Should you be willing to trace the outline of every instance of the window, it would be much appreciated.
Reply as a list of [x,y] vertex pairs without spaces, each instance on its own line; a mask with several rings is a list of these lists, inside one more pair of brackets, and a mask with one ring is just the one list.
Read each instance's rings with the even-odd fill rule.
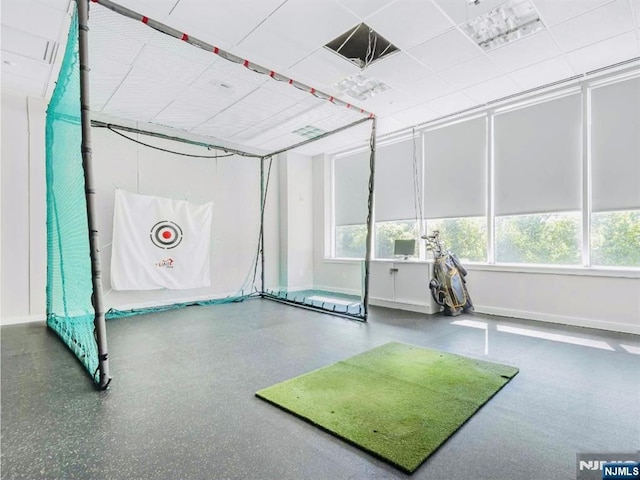
[[580,94],[573,94],[499,114],[494,117],[494,138],[495,256],[496,262],[581,265],[581,236],[582,180],[582,98]]
[[[382,222],[376,224],[375,233],[375,258],[395,258],[394,251],[394,242],[396,239],[403,240],[409,240],[413,239],[417,240],[417,233],[415,220],[410,221]],[[416,256],[418,249],[416,248]]]
[[621,266],[640,267],[640,210],[632,211],[606,212],[593,213],[591,217],[591,263],[595,266]]
[[591,264],[595,266],[617,266],[640,267],[640,135],[640,77],[595,88],[591,93],[592,114],[592,170],[591,174],[592,194],[591,239]]
[[521,215],[498,217],[495,224],[496,234],[496,262],[511,263],[557,264],[566,265],[579,265],[581,261],[581,215],[578,211],[569,213],[552,213],[529,215]]
[[425,214],[427,218],[426,225],[428,232],[439,231],[446,248],[457,255],[461,261],[487,261],[487,222],[486,218],[487,190],[487,166],[486,155],[487,137],[486,116],[484,116],[429,131],[424,134],[425,165]]
[[366,253],[366,227],[368,208],[369,150],[334,159],[333,166],[335,241],[335,257],[352,258],[364,258]]
[[[374,258],[394,258],[394,241],[416,239],[422,259],[425,252],[420,235],[438,230],[446,247],[464,262],[478,262],[635,268],[640,269],[640,97],[640,74],[639,70],[619,77],[601,77],[585,87],[574,86],[553,94],[451,122],[390,142],[385,139],[376,152],[373,251]],[[335,256],[364,258],[366,248],[366,205],[369,151],[339,156],[334,162],[335,222]]]
[[360,225],[336,226],[335,251],[335,256],[339,258],[365,258],[366,252],[366,245],[367,225]]
[[427,231],[431,233],[436,230],[440,232],[440,237],[446,248],[453,253],[463,262],[485,262],[487,258],[487,222],[486,217],[467,217],[465,218],[456,218],[427,220]]

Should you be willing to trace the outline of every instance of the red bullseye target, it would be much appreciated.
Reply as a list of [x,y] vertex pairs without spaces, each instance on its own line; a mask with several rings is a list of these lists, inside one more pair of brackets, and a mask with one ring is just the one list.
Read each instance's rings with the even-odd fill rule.
[[176,247],[181,243],[183,236],[182,229],[175,223],[167,220],[156,223],[151,229],[150,236],[152,243],[159,248],[166,249],[171,249]]

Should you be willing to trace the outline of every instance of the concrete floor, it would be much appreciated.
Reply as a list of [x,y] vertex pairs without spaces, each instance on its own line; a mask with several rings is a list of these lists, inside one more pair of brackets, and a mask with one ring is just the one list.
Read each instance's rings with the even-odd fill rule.
[[39,324],[2,327],[1,479],[334,479],[397,479],[409,476],[325,432],[254,397],[257,390],[391,341],[400,341],[517,366],[521,372],[410,477],[417,479],[474,479],[547,480],[576,478],[577,452],[634,452],[640,445],[640,336],[478,315],[449,318],[374,308],[366,324],[262,300],[252,300],[239,304],[189,308],[108,322],[109,353],[114,381],[107,392],[96,392],[88,375],[54,333]]

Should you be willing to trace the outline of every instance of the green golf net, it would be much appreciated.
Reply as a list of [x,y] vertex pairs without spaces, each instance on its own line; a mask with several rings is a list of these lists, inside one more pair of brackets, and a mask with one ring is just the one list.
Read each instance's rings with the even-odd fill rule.
[[94,312],[91,302],[92,288],[90,255],[81,148],[81,130],[80,79],[77,18],[75,14],[72,20],[64,58],[56,86],[47,111],[46,124],[47,235],[47,323],[63,340],[83,364],[95,381],[100,380],[97,374],[98,362],[97,344],[94,335]]

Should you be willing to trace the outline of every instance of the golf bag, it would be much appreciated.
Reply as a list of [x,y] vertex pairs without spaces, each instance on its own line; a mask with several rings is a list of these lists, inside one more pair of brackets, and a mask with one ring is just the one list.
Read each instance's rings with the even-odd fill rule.
[[444,250],[441,242],[439,238],[439,232],[435,231],[432,235],[424,236],[428,244],[428,248],[434,252],[434,267],[433,276],[429,286],[433,297],[437,304],[443,306],[443,314],[449,316],[457,316],[463,312],[470,313],[474,311],[473,304],[467,290],[465,278],[467,272],[454,254],[448,251]]

